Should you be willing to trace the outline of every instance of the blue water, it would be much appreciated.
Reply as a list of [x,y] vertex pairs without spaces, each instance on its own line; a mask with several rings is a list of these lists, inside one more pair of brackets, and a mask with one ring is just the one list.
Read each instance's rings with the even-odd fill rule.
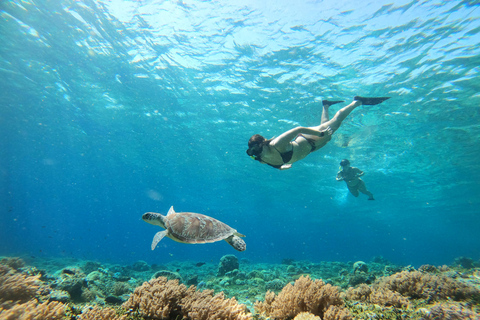
[[[379,255],[399,265],[450,264],[460,255],[480,260],[480,124],[480,6],[478,1],[201,1],[1,1],[0,45],[0,255],[77,258],[128,264],[140,259],[155,264],[173,260],[214,261],[228,253],[257,262],[279,262],[285,258],[315,261],[368,261]],[[298,125],[319,125],[322,99],[352,100],[355,95],[393,97],[379,106],[361,106],[349,115],[328,145],[282,172],[252,160],[245,154],[249,137],[257,132],[269,138]],[[140,220],[145,211],[167,212],[172,204],[177,211],[200,212],[220,219],[246,235],[247,250],[240,254],[224,242],[205,245],[184,245],[165,238],[153,253],[149,246],[158,228]],[[344,183],[335,181],[339,161],[345,157],[366,173],[363,179],[377,200],[350,196]]]

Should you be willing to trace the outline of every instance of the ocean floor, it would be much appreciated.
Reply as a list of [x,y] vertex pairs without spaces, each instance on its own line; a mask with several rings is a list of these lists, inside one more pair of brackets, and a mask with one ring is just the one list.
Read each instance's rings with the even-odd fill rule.
[[45,259],[26,257],[0,257],[0,319],[217,319],[434,319],[480,319],[480,262],[466,257],[458,257],[453,264],[440,266],[424,265],[416,269],[411,266],[402,266],[391,264],[380,256],[371,261],[333,262],[314,262],[285,259],[278,264],[256,263],[227,254],[217,262],[197,261],[180,261],[159,265],[150,265],[140,260],[130,265],[109,264],[98,261],[88,261],[72,259]]

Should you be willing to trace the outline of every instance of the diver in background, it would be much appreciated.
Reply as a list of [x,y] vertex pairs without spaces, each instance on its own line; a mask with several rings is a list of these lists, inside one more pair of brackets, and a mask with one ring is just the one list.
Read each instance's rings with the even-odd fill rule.
[[336,180],[339,181],[345,181],[350,192],[350,193],[356,197],[358,197],[360,192],[369,196],[368,200],[374,200],[373,195],[370,191],[368,191],[366,187],[365,182],[361,179],[359,177],[364,175],[364,172],[359,169],[355,167],[351,167],[348,159],[344,159],[340,162],[341,170],[337,173]]
[[309,154],[323,147],[330,141],[333,134],[340,126],[343,120],[357,107],[363,105],[376,105],[390,98],[387,97],[370,98],[355,96],[354,101],[347,106],[339,110],[332,119],[329,120],[328,109],[331,105],[345,101],[334,101],[322,100],[323,107],[320,126],[310,127],[296,127],[284,133],[277,137],[268,140],[258,134],[253,135],[249,140],[247,154],[255,160],[281,170],[290,169],[293,163],[304,158]]

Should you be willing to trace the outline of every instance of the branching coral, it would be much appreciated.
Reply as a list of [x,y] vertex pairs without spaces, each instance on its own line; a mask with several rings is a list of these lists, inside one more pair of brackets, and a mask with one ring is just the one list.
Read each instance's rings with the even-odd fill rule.
[[181,314],[181,308],[179,304],[186,295],[187,289],[185,285],[179,284],[178,280],[169,280],[165,277],[160,277],[143,283],[141,286],[136,288],[130,298],[123,305],[124,308],[138,310],[142,316],[146,316],[155,319],[174,319]]
[[[277,319],[284,319],[293,318],[301,312],[309,312],[320,317],[325,320],[342,319],[344,320],[351,319],[351,315],[343,307],[343,301],[337,288],[318,279],[313,281],[308,277],[301,276],[294,284],[287,284],[278,295],[270,291],[266,293],[264,302],[255,302],[255,310],[259,313],[263,313],[267,316]],[[337,308],[328,308],[334,306]]]
[[122,320],[126,319],[126,315],[121,316],[117,315],[114,309],[110,308],[104,308],[102,309],[96,306],[92,308],[87,310],[83,310],[82,314],[77,317],[78,320],[95,320],[99,319],[106,320]]
[[405,307],[409,307],[409,300],[405,297],[403,297],[400,293],[392,291],[386,288],[380,288],[376,289],[372,288],[365,284],[362,284],[355,288],[350,287],[346,293],[346,299],[353,300],[370,303],[386,306],[393,306],[398,308]]
[[59,302],[45,302],[39,305],[35,300],[31,300],[25,303],[16,305],[10,309],[6,310],[0,309],[0,319],[5,320],[36,320],[40,319],[45,320],[57,320],[62,319],[65,313],[65,305]]
[[40,287],[39,276],[27,276],[23,274],[17,272],[13,269],[5,265],[0,265],[0,290],[1,294],[0,299],[0,306],[4,305],[8,301],[12,301],[25,302],[29,300],[34,297],[37,291]]
[[315,316],[314,314],[307,312],[302,312],[298,314],[293,320],[320,320],[322,319],[318,316]]
[[425,315],[422,319],[427,320],[443,319],[456,320],[466,320],[470,319],[472,320],[476,320],[480,319],[480,314],[476,312],[461,305],[453,304],[452,303],[448,304],[441,303],[434,306],[429,310],[426,310]]
[[246,308],[243,304],[238,304],[235,298],[226,299],[223,292],[213,295],[213,290],[195,291],[195,287],[193,286],[188,289],[186,297],[181,301],[182,309],[190,319],[207,319],[238,320],[246,320],[251,319],[251,316],[246,313]]
[[123,303],[123,307],[140,313],[140,315],[154,319],[173,319],[185,317],[186,319],[205,320],[223,319],[230,320],[250,320],[251,316],[247,314],[245,306],[238,304],[234,298],[230,299],[225,299],[223,293],[213,295],[213,290],[196,291],[196,287],[192,286],[187,289],[185,285],[179,284],[178,280],[168,280],[164,277],[160,277],[146,282],[136,289],[127,302]]
[[404,296],[416,299],[441,300],[451,298],[458,301],[471,298],[478,295],[480,292],[478,289],[442,275],[433,275],[416,271],[403,271],[380,279],[373,285],[376,290],[383,288],[398,292],[399,293]]

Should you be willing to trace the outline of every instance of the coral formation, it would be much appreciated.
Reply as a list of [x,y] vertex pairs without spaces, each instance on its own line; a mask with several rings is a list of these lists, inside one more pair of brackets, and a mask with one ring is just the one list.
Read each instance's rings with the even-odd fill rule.
[[349,288],[345,294],[346,299],[364,302],[376,304],[386,306],[391,306],[399,308],[405,307],[409,307],[409,300],[397,292],[394,292],[386,288],[380,288],[378,289],[372,288],[365,284],[362,284],[355,288]]
[[6,265],[0,264],[0,290],[1,294],[0,299],[0,307],[3,306],[3,307],[11,301],[25,302],[33,298],[36,294],[36,293],[40,288],[40,283],[39,279],[40,275],[34,276],[28,276],[17,272],[13,269]]
[[232,271],[236,269],[239,269],[239,263],[238,258],[234,255],[224,255],[220,260],[218,270],[218,275],[221,276],[225,275],[228,272]]
[[[257,312],[276,319],[285,319],[292,318],[303,312],[309,312],[320,317],[325,320],[338,319],[346,320],[351,318],[350,314],[343,307],[343,301],[337,288],[318,279],[312,280],[307,276],[302,276],[293,284],[287,284],[278,295],[270,291],[266,293],[264,302],[255,302],[255,309]],[[329,308],[333,306],[338,308]]]
[[460,320],[476,320],[480,319],[480,314],[461,305],[455,304],[450,304],[440,303],[435,305],[428,310],[425,311],[425,315],[421,320],[435,320],[439,319]]
[[121,316],[117,315],[114,309],[110,308],[104,308],[102,309],[97,306],[96,306],[92,308],[86,308],[88,309],[82,311],[82,314],[77,317],[78,320],[96,320],[100,319],[105,320],[122,320],[126,319],[126,315]]
[[8,266],[13,269],[18,270],[23,267],[25,266],[25,264],[24,260],[18,257],[5,257],[0,260],[0,264]]
[[318,316],[315,316],[314,314],[307,312],[301,312],[293,319],[296,320],[320,320],[322,319]]
[[238,304],[234,298],[226,300],[223,293],[213,296],[213,290],[196,291],[196,287],[192,286],[187,289],[185,285],[179,284],[178,280],[168,280],[164,277],[160,277],[146,282],[141,286],[135,289],[134,293],[130,297],[128,301],[123,304],[123,307],[140,313],[141,316],[148,317],[154,319],[172,319],[184,317],[188,319],[203,320],[223,319],[232,320],[248,320],[252,317],[247,313],[245,306]]
[[61,319],[65,314],[65,305],[59,302],[45,302],[39,305],[35,300],[31,300],[27,302],[22,304],[18,304],[12,307],[11,309],[5,310],[0,307],[0,319],[9,320],[35,320],[39,319],[46,320],[57,320]]
[[449,299],[460,300],[472,298],[480,294],[480,290],[476,288],[442,275],[434,275],[417,271],[403,271],[380,279],[373,285],[376,290],[383,288],[397,292],[404,296],[416,299],[426,299],[430,301]]
[[354,274],[358,272],[363,272],[368,273],[368,266],[365,262],[361,261],[358,261],[353,264],[353,272]]
[[188,290],[187,295],[182,301],[182,310],[185,310],[184,314],[188,315],[188,318],[198,320],[205,319],[214,320],[212,319],[233,320],[248,320],[252,317],[248,314],[245,306],[241,304],[238,304],[235,298],[226,299],[223,292],[213,295],[213,290],[195,291],[195,287],[191,286]]

